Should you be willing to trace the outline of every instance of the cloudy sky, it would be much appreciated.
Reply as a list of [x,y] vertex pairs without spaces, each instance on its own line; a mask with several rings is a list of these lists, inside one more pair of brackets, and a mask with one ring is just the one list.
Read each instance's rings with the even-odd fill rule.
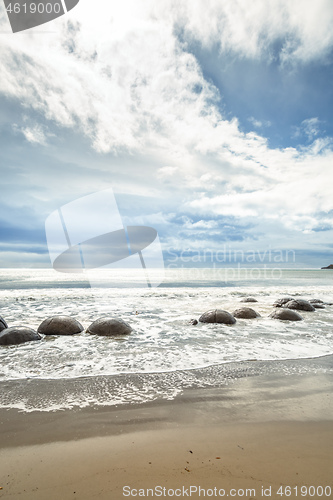
[[0,0],[0,157],[1,179],[0,216],[0,267],[50,267],[44,225],[49,214],[63,205],[83,196],[108,188],[113,188],[124,224],[145,224],[158,229],[166,260],[174,260],[174,255],[196,255],[200,252],[221,250],[263,253],[270,249],[277,252],[294,251],[297,267],[317,267],[333,263],[333,121],[333,0],[226,0],[124,0],[120,2],[83,0],[68,14],[38,28],[12,35],[3,4]]

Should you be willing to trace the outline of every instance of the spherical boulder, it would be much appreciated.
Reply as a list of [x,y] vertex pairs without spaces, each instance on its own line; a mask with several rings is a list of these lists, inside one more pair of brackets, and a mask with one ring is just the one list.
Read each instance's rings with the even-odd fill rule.
[[197,326],[198,322],[196,319],[191,319],[190,322],[190,324],[195,326],[196,324]]
[[274,307],[283,307],[284,305],[285,304],[294,299],[291,297],[282,297],[284,298],[277,299],[273,304]]
[[111,317],[103,317],[98,319],[91,324],[86,331],[90,334],[93,334],[101,336],[121,336],[130,334],[133,330],[126,322],[120,319],[116,319]]
[[14,327],[7,328],[1,331],[0,336],[0,345],[16,345],[21,344],[27,342],[41,340],[41,336],[34,330],[30,328],[22,326],[12,326]]
[[54,316],[46,319],[40,324],[37,331],[42,334],[47,335],[54,335],[65,336],[72,335],[80,333],[84,330],[83,326],[75,319],[68,316]]
[[246,307],[242,307],[234,311],[232,314],[235,318],[250,319],[251,319],[259,317],[261,315],[251,308]]
[[314,308],[319,309],[325,309],[325,305],[331,305],[326,303],[319,299],[310,299],[309,301]]
[[303,319],[296,311],[289,309],[285,308],[281,308],[274,311],[270,314],[270,318],[288,321],[299,321]]
[[5,320],[0,316],[0,332],[5,329],[9,327],[8,326]]
[[241,298],[240,302],[251,303],[251,302],[253,303],[258,302],[258,300],[252,297],[247,297],[242,299]]
[[282,307],[286,308],[291,309],[306,311],[315,311],[315,309],[311,303],[305,300],[301,299],[294,299],[284,304]]
[[236,323],[236,320],[229,312],[222,310],[215,309],[215,310],[208,311],[204,313],[204,314],[200,316],[199,321],[205,323],[219,323],[226,324],[230,325]]

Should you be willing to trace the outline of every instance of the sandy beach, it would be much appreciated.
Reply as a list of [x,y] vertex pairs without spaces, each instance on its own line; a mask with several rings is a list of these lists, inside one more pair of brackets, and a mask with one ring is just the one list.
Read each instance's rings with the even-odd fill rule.
[[[333,376],[330,370],[321,369],[318,373],[290,375],[270,374],[241,378],[223,387],[208,389],[189,389],[172,401],[158,401],[150,404],[92,408],[54,412],[38,412],[26,413],[10,410],[1,410],[0,498],[17,499],[114,499],[130,497],[188,497],[195,498],[228,496],[238,498],[299,498],[329,498],[333,489],[332,471],[333,459],[333,409],[332,400]],[[331,366],[332,357],[325,357],[323,366]]]

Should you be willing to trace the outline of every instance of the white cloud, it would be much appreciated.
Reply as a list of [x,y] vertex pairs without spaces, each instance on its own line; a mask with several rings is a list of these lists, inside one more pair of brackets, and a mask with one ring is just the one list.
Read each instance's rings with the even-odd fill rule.
[[318,118],[313,118],[309,119],[303,120],[302,124],[301,124],[303,128],[305,133],[309,139],[309,140],[313,140],[319,133],[319,126],[320,122]]
[[[241,0],[211,1],[207,5],[197,0],[182,2],[142,2],[128,0],[117,7],[104,1],[103,12],[91,9],[87,3],[81,2],[70,17],[63,17],[54,22],[56,33],[42,36],[31,31],[25,35],[5,37],[0,58],[1,83],[0,91],[9,97],[19,99],[26,108],[35,109],[49,121],[64,127],[77,128],[90,139],[95,149],[104,153],[126,149],[133,151],[164,148],[185,156],[190,149],[201,154],[219,151],[226,157],[250,154],[267,148],[265,139],[254,133],[245,135],[240,133],[237,120],[225,120],[218,110],[220,95],[216,88],[206,81],[194,56],[184,50],[174,33],[174,26],[182,22],[186,31],[205,43],[211,43],[219,39],[223,50],[235,50],[244,55],[259,55],[276,40],[291,33],[307,33],[300,39],[312,46],[315,42],[315,31],[310,27],[299,6],[300,16],[296,18],[294,9],[287,0],[279,2],[255,0],[250,3]],[[326,14],[321,22],[320,39],[322,44],[321,55],[331,46],[333,36],[324,35],[333,15],[331,4],[322,0],[309,7],[315,22],[319,12]],[[27,128],[25,134],[29,141],[42,140],[41,132]],[[251,118],[253,125],[258,128],[270,125]]]
[[219,223],[215,220],[200,220],[196,222],[195,222],[190,218],[186,216],[182,216],[181,219],[183,223],[182,228],[193,231],[200,230],[204,229],[202,230],[213,229],[218,228]]
[[35,144],[46,145],[46,136],[44,132],[44,131],[40,125],[37,124],[31,128],[27,127],[21,129],[21,131],[28,142]]
[[256,128],[260,128],[258,129],[265,127],[269,127],[271,126],[271,122],[267,120],[259,120],[253,117],[251,117],[247,120]]
[[[252,58],[269,58],[274,57],[275,46],[279,46],[279,57],[282,63],[296,61],[307,62],[317,58],[326,58],[333,45],[333,33],[332,29],[333,15],[333,6],[331,0],[319,0],[315,2],[311,0],[253,0],[249,2],[245,0],[212,0],[206,3],[199,0],[187,0],[182,3],[182,25],[187,36],[198,40],[208,47],[218,42],[223,52],[229,52]],[[180,9],[175,9],[178,15]]]
[[[319,135],[320,131],[320,126],[321,122],[320,121],[317,117],[313,117],[313,118],[306,119],[301,122],[300,126],[294,128],[293,138],[301,138],[305,136],[309,141],[312,141]],[[324,139],[324,142],[326,142],[326,139]]]
[[162,179],[171,178],[177,173],[178,169],[177,167],[169,166],[164,166],[166,167],[159,168],[157,172],[157,176]]

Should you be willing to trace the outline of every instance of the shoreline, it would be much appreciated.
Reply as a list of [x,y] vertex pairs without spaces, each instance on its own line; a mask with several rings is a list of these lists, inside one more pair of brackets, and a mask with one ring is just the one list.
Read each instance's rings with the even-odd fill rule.
[[295,359],[261,361],[255,360],[223,363],[202,368],[173,371],[146,373],[132,373],[113,375],[82,377],[67,379],[20,379],[0,382],[0,416],[7,411],[20,414],[41,413],[53,413],[71,411],[82,411],[110,409],[139,407],[145,405],[163,404],[164,402],[181,400],[187,393],[201,390],[210,391],[225,391],[233,386],[238,380],[262,377],[281,377],[280,384],[284,385],[286,377],[316,373],[329,376],[333,374],[333,354],[318,357]]
[[[0,449],[5,447],[31,445],[72,439],[70,422],[75,418],[75,427],[76,439],[119,433],[119,429],[122,425],[129,429],[140,426],[147,431],[152,420],[158,428],[158,423],[170,425],[180,425],[203,418],[209,423],[210,415],[214,415],[212,422],[225,424],[231,421],[241,423],[251,422],[290,421],[302,420],[306,421],[333,420],[333,409],[330,405],[333,388],[333,355],[316,358],[294,360],[261,362],[257,361],[225,364],[210,367],[200,370],[191,370],[171,373],[173,382],[176,386],[188,372],[192,376],[184,381],[183,386],[178,386],[179,393],[155,398],[144,402],[136,401],[134,396],[138,389],[134,382],[143,381],[140,374],[118,376],[90,377],[72,380],[29,380],[17,381],[21,396],[29,391],[38,400],[51,390],[53,385],[58,385],[58,390],[54,388],[51,398],[56,399],[62,391],[69,394],[80,389],[84,383],[93,383],[92,389],[110,391],[107,381],[111,384],[114,396],[122,385],[130,385],[132,398],[130,402],[115,404],[96,404],[93,400],[90,405],[62,409],[26,411],[15,408],[0,408],[0,427],[2,436],[0,444]],[[146,374],[151,385],[154,380],[158,386],[168,373]],[[13,382],[5,382],[1,389],[7,389],[9,398],[13,391]],[[206,384],[207,373],[214,384]],[[38,425],[38,432],[33,432],[33,426],[29,423]],[[27,425],[30,430],[28,435],[25,429]],[[189,405],[192,410],[188,417]],[[147,419],[145,415],[155,415]],[[70,431],[66,434],[67,424]],[[220,410],[217,418],[216,409]]]
[[[1,441],[0,446],[0,498],[18,498],[26,500],[85,499],[97,498],[104,500],[125,498],[123,487],[145,492],[149,488],[163,487],[175,490],[195,486],[208,489],[221,488],[230,493],[230,489],[251,489],[256,494],[245,498],[263,498],[262,489],[272,488],[272,498],[282,498],[275,493],[280,486],[296,488],[328,486],[333,491],[331,468],[333,461],[333,407],[332,402],[333,386],[332,355],[318,361],[302,361],[301,368],[310,365],[307,372],[291,373],[295,363],[291,363],[289,375],[279,370],[281,362],[277,363],[273,372],[240,377],[227,384],[201,388],[189,387],[171,401],[159,400],[143,404],[97,407],[51,412],[22,413],[16,410],[0,410]],[[191,498],[203,498],[194,489]]]

